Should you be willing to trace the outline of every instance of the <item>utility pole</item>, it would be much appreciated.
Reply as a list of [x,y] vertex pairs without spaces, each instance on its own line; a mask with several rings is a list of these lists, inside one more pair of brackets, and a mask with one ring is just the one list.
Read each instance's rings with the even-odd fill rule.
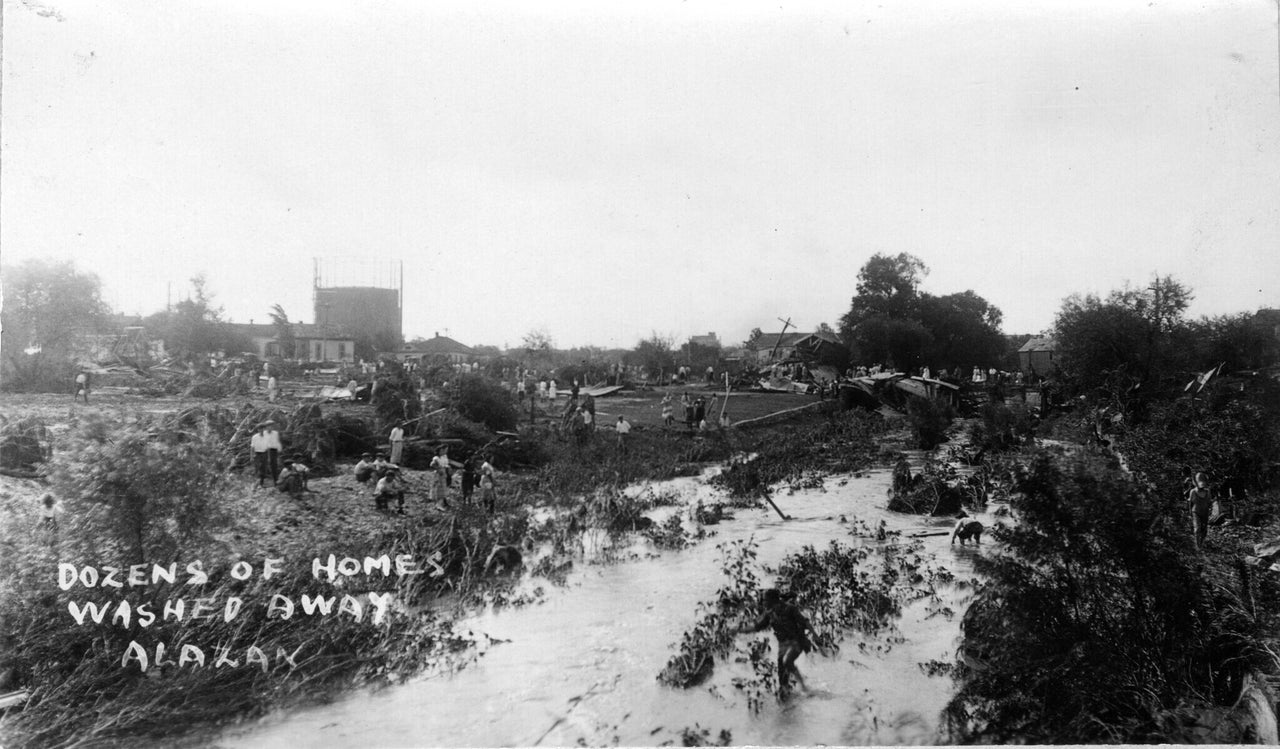
[[776,318],[784,323],[782,330],[777,339],[770,355],[770,362],[772,362],[779,346],[788,326],[794,327],[788,316],[788,319]]

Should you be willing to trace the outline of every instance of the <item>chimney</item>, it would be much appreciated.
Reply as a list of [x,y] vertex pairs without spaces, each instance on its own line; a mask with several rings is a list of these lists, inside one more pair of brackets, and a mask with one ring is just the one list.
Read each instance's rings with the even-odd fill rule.
[[440,336],[439,332],[437,330],[434,334],[435,339],[436,338],[439,338]]

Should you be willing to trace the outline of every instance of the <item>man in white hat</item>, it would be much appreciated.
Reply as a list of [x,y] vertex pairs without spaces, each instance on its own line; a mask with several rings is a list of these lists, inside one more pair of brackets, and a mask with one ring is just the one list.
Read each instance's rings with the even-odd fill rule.
[[254,463],[258,474],[258,486],[262,487],[265,479],[270,478],[274,482],[278,474],[277,463],[281,442],[273,420],[267,420],[258,425],[258,430],[251,438],[251,445]]

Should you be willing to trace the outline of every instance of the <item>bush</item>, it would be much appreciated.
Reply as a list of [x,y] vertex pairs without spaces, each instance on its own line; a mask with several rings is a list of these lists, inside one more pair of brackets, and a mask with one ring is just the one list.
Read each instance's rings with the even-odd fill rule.
[[1211,480],[1240,494],[1247,490],[1264,490],[1274,485],[1278,466],[1276,456],[1280,454],[1280,384],[1267,379],[1249,383],[1243,391],[1223,386],[1208,391],[1205,398],[1182,398],[1151,403],[1142,421],[1126,428],[1116,439],[1116,447],[1125,457],[1131,468],[1153,483],[1169,509],[1180,506],[1186,490],[1184,481],[1197,471],[1205,471]]
[[973,426],[970,439],[973,445],[986,450],[1007,450],[1033,440],[1035,431],[1031,414],[1023,401],[1016,401],[1011,404],[993,399],[986,402],[980,410],[981,420]]
[[468,420],[482,424],[494,431],[510,431],[515,429],[518,421],[516,409],[512,396],[506,389],[484,377],[479,375],[470,374],[458,376],[451,406],[461,415]]
[[68,542],[78,546],[76,556],[93,559],[109,556],[141,563],[147,560],[170,560],[207,539],[211,528],[222,526],[227,519],[220,511],[216,500],[223,483],[222,467],[226,459],[222,442],[210,429],[186,430],[164,428],[152,417],[137,417],[132,423],[114,424],[98,414],[88,414],[72,434],[67,448],[56,453],[50,462],[49,473],[53,493],[62,498],[68,520]]
[[952,408],[944,402],[936,399],[910,398],[907,404],[907,415],[912,431],[914,441],[919,449],[930,450],[947,440],[946,432],[954,415]]
[[1014,527],[997,526],[993,533],[1003,546],[999,554],[977,558],[976,564],[987,580],[965,618],[961,687],[946,709],[962,743],[1137,743],[1159,740],[1163,714],[1196,695],[1209,695],[1257,661],[1249,617],[1216,617],[1212,595],[1195,570],[1188,534],[1168,522],[1153,495],[1097,456],[1039,453],[1022,470],[1012,504],[1020,520]]

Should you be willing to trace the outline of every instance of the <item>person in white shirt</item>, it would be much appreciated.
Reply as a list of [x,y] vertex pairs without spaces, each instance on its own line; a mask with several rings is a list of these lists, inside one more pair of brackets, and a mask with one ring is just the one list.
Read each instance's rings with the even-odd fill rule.
[[268,401],[272,403],[276,402],[279,390],[278,387],[278,381],[274,374],[272,374],[268,377],[267,384]]
[[374,474],[375,468],[375,463],[371,453],[363,453],[361,460],[354,466],[354,473],[356,481],[363,484],[368,483]]
[[390,500],[395,499],[397,503],[397,510],[398,514],[404,514],[404,502],[405,488],[403,483],[400,479],[399,468],[393,464],[387,467],[385,475],[379,479],[375,489],[375,506],[378,511],[389,511]]
[[496,510],[496,470],[487,455],[480,469],[480,484],[482,496],[487,511],[491,514]]
[[438,449],[437,454],[430,463],[430,467],[435,473],[431,488],[431,502],[439,503],[441,507],[448,508],[447,494],[451,470],[454,464],[450,459],[447,452],[447,447],[442,445]]
[[619,415],[615,427],[615,431],[617,435],[617,445],[619,452],[627,452],[627,439],[632,427],[623,415]]
[[269,420],[258,424],[258,430],[251,438],[251,447],[259,481],[258,486],[263,486],[263,481],[269,478],[274,482],[278,474],[277,465],[278,456],[281,446],[279,434],[274,427],[276,422]]
[[391,447],[390,458],[390,462],[397,465],[401,463],[403,453],[404,439],[404,431],[400,423],[396,423],[390,433],[390,443]]

